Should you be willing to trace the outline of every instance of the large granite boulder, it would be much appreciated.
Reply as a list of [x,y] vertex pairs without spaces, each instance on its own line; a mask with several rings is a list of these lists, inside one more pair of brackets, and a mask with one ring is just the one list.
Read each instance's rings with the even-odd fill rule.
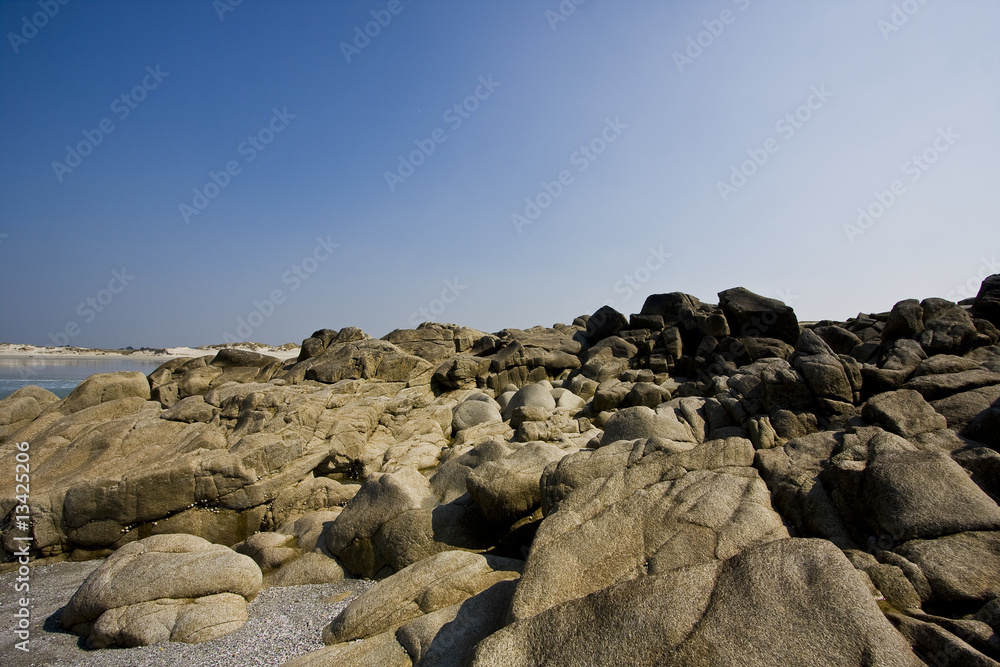
[[176,534],[155,536],[131,543],[118,550],[91,574],[71,599],[61,618],[62,626],[84,637],[92,648],[112,646],[138,646],[167,641],[204,642],[235,631],[247,620],[247,602],[256,595],[262,584],[262,572],[251,558],[191,535]]
[[518,578],[523,567],[522,561],[461,551],[446,551],[424,559],[403,569],[368,589],[349,604],[324,631],[324,640],[328,645],[371,637],[396,628],[411,620],[434,611],[459,603],[499,582]]
[[603,478],[599,477],[570,490],[538,528],[522,579],[510,608],[513,619],[527,618],[553,606],[634,577],[733,556],[749,546],[786,537],[787,532],[778,514],[771,508],[769,491],[752,467],[753,447],[748,440],[734,438],[704,443],[691,450],[673,454],[653,449],[644,455],[645,443],[640,442],[630,456],[634,463]]
[[540,442],[533,442],[524,445],[505,458],[484,463],[471,471],[467,479],[467,487],[471,496],[478,504],[489,521],[496,524],[510,524],[520,517],[531,513],[541,503],[540,479],[546,466],[564,457],[568,452],[554,445]]
[[778,300],[758,295],[742,287],[737,287],[719,292],[720,306],[728,322],[730,330],[734,336],[776,338],[792,345],[796,343],[800,333],[799,323],[791,307]]
[[972,307],[972,313],[973,317],[987,320],[995,326],[1000,328],[1000,274],[994,274],[983,280]]
[[707,562],[636,579],[622,581],[585,596],[569,600],[511,624],[479,643],[473,664],[478,667],[601,665],[761,666],[804,664],[852,667],[870,665],[917,667],[923,664],[882,613],[863,579],[839,549],[821,539],[784,539],[750,548],[728,560]]

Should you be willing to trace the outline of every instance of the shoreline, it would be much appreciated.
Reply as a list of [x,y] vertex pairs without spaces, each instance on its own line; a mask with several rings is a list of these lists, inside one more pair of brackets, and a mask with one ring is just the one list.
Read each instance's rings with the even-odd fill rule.
[[299,355],[299,346],[292,349],[265,348],[253,349],[249,346],[233,346],[229,348],[203,348],[175,347],[153,350],[104,350],[81,348],[49,348],[26,345],[0,344],[0,360],[71,361],[116,361],[120,360],[149,361],[168,361],[172,359],[186,357],[214,356],[221,349],[237,349],[256,352],[283,360],[295,358]]

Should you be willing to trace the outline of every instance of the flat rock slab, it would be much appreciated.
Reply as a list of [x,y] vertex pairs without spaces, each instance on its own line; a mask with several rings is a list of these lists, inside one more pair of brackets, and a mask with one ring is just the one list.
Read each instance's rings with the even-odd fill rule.
[[914,540],[903,544],[895,551],[919,566],[930,585],[935,600],[946,603],[968,603],[982,604],[1000,595],[1000,532],[994,531],[957,533],[932,540]]
[[864,581],[840,550],[827,541],[812,539],[786,539],[751,548],[727,561],[708,563],[621,583],[579,599],[571,600],[500,630],[479,644],[473,664],[478,667],[669,665],[717,667],[730,666],[816,665],[854,667],[861,665],[913,667],[923,665],[881,612]]
[[880,424],[883,428],[904,437],[910,437],[926,432],[946,428],[948,424],[944,416],[937,413],[921,394],[911,389],[903,389],[875,395],[871,398],[863,409],[863,415],[866,420]]

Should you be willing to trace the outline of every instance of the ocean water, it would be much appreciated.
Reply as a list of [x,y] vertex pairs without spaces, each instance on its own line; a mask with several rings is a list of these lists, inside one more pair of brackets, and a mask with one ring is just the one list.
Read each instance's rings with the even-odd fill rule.
[[26,358],[8,358],[0,358],[0,400],[23,386],[34,385],[42,387],[62,398],[66,396],[82,381],[93,374],[123,371],[137,371],[148,375],[166,360],[131,360],[126,358],[112,359],[84,359],[62,358],[55,359],[34,357]]

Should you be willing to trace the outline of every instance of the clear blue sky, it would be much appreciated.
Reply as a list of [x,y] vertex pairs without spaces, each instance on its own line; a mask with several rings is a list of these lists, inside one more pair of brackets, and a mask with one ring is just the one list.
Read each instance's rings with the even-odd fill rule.
[[[170,2],[4,1],[0,3],[0,235],[0,341],[108,347],[209,344],[230,336],[272,343],[297,342],[319,327],[359,326],[376,337],[426,318],[488,330],[565,322],[609,302],[625,313],[637,312],[649,292],[685,291],[714,304],[717,292],[738,285],[792,303],[801,319],[839,318],[888,309],[903,297],[971,297],[980,275],[1000,270],[1000,2],[984,1],[877,2],[588,0],[578,6],[558,0],[313,2],[179,0]],[[877,214],[858,224],[859,207]]]

